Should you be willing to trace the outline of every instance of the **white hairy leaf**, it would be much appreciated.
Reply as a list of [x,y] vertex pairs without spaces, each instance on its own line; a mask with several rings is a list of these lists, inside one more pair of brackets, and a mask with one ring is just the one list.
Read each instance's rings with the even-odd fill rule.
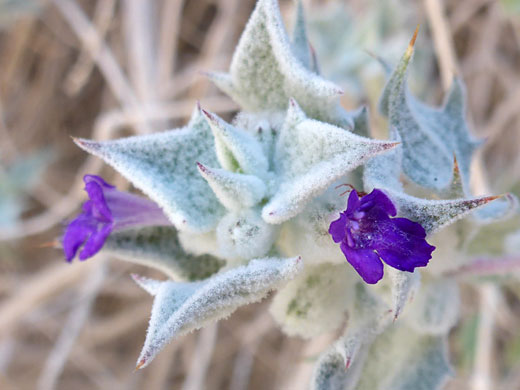
[[199,163],[198,165],[200,173],[206,180],[221,203],[230,210],[239,210],[243,208],[251,208],[260,202],[266,194],[266,186],[262,180],[255,176],[231,172],[223,169],[207,167]]
[[231,63],[229,74],[217,73],[210,73],[209,76],[223,91],[229,95],[246,110],[255,112],[286,110],[289,97],[294,97],[311,117],[351,128],[353,124],[350,115],[339,106],[339,97],[343,92],[338,86],[322,78],[307,68],[295,54],[282,20],[277,0],[259,0],[238,44]]
[[279,182],[279,188],[263,210],[262,215],[265,220],[270,223],[281,223],[297,215],[308,202],[325,191],[332,183],[372,157],[396,146],[394,142],[372,140],[367,138],[361,137],[335,126],[307,118],[295,101],[291,100],[286,120],[281,130],[275,151],[275,168]]
[[204,279],[215,273],[225,265],[225,261],[209,255],[196,256],[185,253],[179,242],[175,228],[171,227],[147,227],[122,231],[111,234],[104,244],[103,251],[120,259],[148,266],[160,270],[174,280],[195,280]]
[[448,378],[453,373],[447,358],[447,336],[434,336],[415,333],[412,329],[401,326],[395,326],[379,336],[372,345],[366,359],[366,363],[360,376],[359,384],[353,389],[360,390],[440,390]]
[[414,98],[410,93],[406,83],[408,66],[412,57],[416,35],[415,34],[408,48],[387,83],[380,102],[380,110],[389,118],[390,126],[396,129],[400,134],[403,144],[403,171],[416,183],[427,188],[439,191],[447,187],[451,180],[453,168],[453,156],[456,156],[461,171],[462,179],[467,197],[469,182],[469,171],[472,157],[475,149],[481,144],[470,135],[465,116],[465,92],[461,80],[455,79],[442,107],[438,108],[428,106]]
[[238,307],[261,300],[270,290],[277,289],[296,276],[302,266],[300,258],[282,259],[269,258],[254,260],[247,265],[238,267],[216,275],[204,281],[187,283],[178,283],[170,281],[162,282],[159,288],[150,289],[155,293],[155,297],[148,331],[144,346],[138,360],[138,368],[145,367],[170,340],[202,327],[211,322],[225,317],[235,311]]
[[76,143],[86,151],[101,158],[124,176],[133,184],[147,195],[161,207],[177,229],[195,232],[205,232],[214,228],[220,218],[224,213],[224,209],[205,180],[200,175],[197,168],[197,162],[210,166],[218,166],[214,143],[210,128],[205,119],[196,109],[188,126],[181,129],[168,131],[155,134],[130,137],[117,140],[101,142],[77,139]]
[[266,223],[261,217],[259,209],[246,209],[238,212],[230,212],[220,221],[216,231],[218,245],[221,256],[230,259],[242,259],[247,260],[252,258],[265,256],[272,247],[280,227]]
[[415,295],[414,299],[411,303],[405,319],[407,324],[418,333],[437,335],[442,335],[447,334],[456,323],[459,317],[460,302],[459,289],[457,284],[454,280],[445,278],[424,283]]
[[268,161],[263,151],[260,143],[250,134],[227,123],[215,114],[204,111],[203,112],[207,119],[215,138],[216,154],[220,163],[223,168],[233,172],[239,172],[259,176],[257,177],[264,178],[268,170]]
[[277,293],[270,307],[270,311],[274,318],[280,325],[286,334],[310,338],[317,336],[323,333],[338,329],[347,317],[347,312],[353,301],[355,277],[350,267],[346,264],[332,265],[328,263],[315,266],[309,266],[295,279],[291,281]]

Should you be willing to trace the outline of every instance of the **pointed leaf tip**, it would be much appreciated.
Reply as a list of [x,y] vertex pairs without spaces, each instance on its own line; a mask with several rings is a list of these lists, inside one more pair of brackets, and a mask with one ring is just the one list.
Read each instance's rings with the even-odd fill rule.
[[144,368],[146,365],[147,361],[145,359],[141,359],[137,364],[135,368],[135,371],[139,371],[137,370]]
[[410,41],[408,47],[406,51],[406,57],[410,57],[414,50],[414,48],[418,34],[420,25],[418,24]]
[[151,295],[154,296],[156,295],[158,291],[161,284],[161,282],[157,280],[152,279],[136,274],[131,274],[132,279],[143,289]]

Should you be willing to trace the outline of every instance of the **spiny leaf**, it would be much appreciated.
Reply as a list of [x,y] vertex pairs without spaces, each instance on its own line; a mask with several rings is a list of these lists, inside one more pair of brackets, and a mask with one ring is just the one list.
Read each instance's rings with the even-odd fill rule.
[[296,6],[292,39],[292,47],[295,57],[308,69],[316,73],[317,73],[313,66],[313,57],[308,39],[303,5],[301,0],[295,0]]
[[396,203],[398,207],[399,215],[420,223],[428,234],[432,234],[440,229],[453,223],[467,215],[471,212],[501,197],[499,196],[491,196],[468,199],[438,200],[429,200],[417,198],[406,194],[390,190],[386,190],[391,199]]
[[138,368],[145,367],[170,340],[202,327],[211,322],[226,317],[239,307],[262,299],[269,291],[279,288],[287,281],[293,278],[300,270],[302,265],[300,258],[282,259],[271,259],[252,260],[248,265],[232,269],[201,282],[184,283],[162,282],[155,295],[149,327],[145,343],[137,364]]
[[265,256],[271,249],[276,239],[279,227],[265,222],[260,215],[260,210],[257,208],[231,212],[222,219],[217,227],[216,233],[220,254],[227,259],[237,259],[248,260],[252,258]]
[[390,316],[385,304],[370,292],[365,285],[358,283],[355,288],[355,303],[349,314],[349,323],[344,335],[329,349],[321,355],[314,369],[311,385],[312,390],[347,390],[354,389],[360,377],[369,347],[375,338],[391,323]]
[[195,110],[189,125],[181,129],[148,135],[130,137],[118,140],[99,142],[80,139],[74,140],[78,145],[88,152],[101,158],[124,176],[159,205],[178,229],[196,232],[204,232],[213,229],[225,211],[207,183],[199,174],[196,163],[197,161],[209,166],[217,166],[218,162],[215,153],[215,146],[209,125],[199,111]]
[[[381,155],[376,156],[365,163],[363,174],[363,182],[365,191],[370,192],[375,188],[382,189],[389,189],[396,192],[403,192],[403,186],[400,180],[400,178],[402,171],[402,160],[403,150],[402,145],[398,145],[398,146]],[[402,142],[399,134],[395,129],[391,128],[390,131],[391,139],[397,142]]]
[[373,140],[355,135],[338,127],[306,118],[294,100],[291,101],[286,120],[281,130],[275,151],[275,167],[280,183],[277,191],[263,210],[262,215],[267,222],[277,224],[285,221],[294,216],[311,200],[322,193],[335,181],[372,157],[396,146],[394,142]]
[[266,193],[266,187],[263,181],[257,177],[252,175],[248,175],[230,172],[222,169],[206,167],[199,163],[198,167],[201,174],[206,180],[221,203],[227,208],[231,210],[239,210],[243,208],[248,208],[252,207],[262,200]]
[[[446,98],[444,105],[440,108],[429,107],[419,101],[409,93],[406,82],[408,66],[412,56],[414,44],[417,36],[417,30],[407,50],[388,81],[380,101],[380,108],[383,114],[389,116],[390,126],[395,127],[401,136],[403,144],[403,170],[414,182],[425,187],[439,191],[448,186],[451,180],[453,154],[455,154],[459,164],[464,187],[467,190],[469,185],[469,169],[473,153],[480,143],[474,139],[469,132],[465,118],[465,95],[462,83],[459,79],[455,79],[451,89]],[[466,191],[466,196],[470,193]]]
[[208,75],[216,84],[220,88],[229,95],[246,110],[256,112],[285,110],[290,97],[297,99],[305,110],[311,117],[333,123],[346,128],[352,127],[352,121],[349,114],[339,106],[339,97],[343,92],[339,87],[305,68],[304,64],[295,56],[285,29],[280,13],[277,0],[259,0],[253,13],[243,33],[232,60],[229,75],[218,73],[212,73]]
[[378,337],[372,345],[368,354],[359,382],[355,388],[357,390],[373,390],[377,389],[392,390],[439,390],[443,386],[447,379],[452,373],[447,357],[447,341],[445,337],[416,334],[412,329],[402,326],[392,328]]
[[418,333],[422,333],[436,335],[442,335],[447,334],[456,323],[459,317],[460,301],[458,284],[452,279],[446,278],[425,283],[423,285],[415,295],[413,302],[410,305],[410,309],[407,313],[406,323]]
[[412,273],[400,271],[391,267],[387,267],[386,273],[390,276],[391,285],[392,308],[394,315],[394,319],[398,318],[406,304],[417,289],[420,283],[420,274],[417,270]]
[[230,125],[216,115],[203,110],[203,113],[207,119],[215,138],[216,151],[218,160],[223,168],[233,172],[238,172],[255,175],[264,178],[267,173],[268,167],[268,161],[259,142],[251,135]]
[[347,310],[353,301],[354,274],[345,264],[333,265],[327,263],[315,266],[309,266],[295,279],[291,281],[277,293],[270,307],[270,311],[274,318],[288,335],[296,335],[307,338],[311,338],[326,332],[335,330],[345,321]]
[[174,280],[193,280],[204,279],[215,273],[225,265],[225,261],[209,255],[195,256],[185,253],[179,242],[175,228],[171,227],[149,227],[145,228],[128,230],[112,233],[104,244],[103,251],[121,259],[159,269]]

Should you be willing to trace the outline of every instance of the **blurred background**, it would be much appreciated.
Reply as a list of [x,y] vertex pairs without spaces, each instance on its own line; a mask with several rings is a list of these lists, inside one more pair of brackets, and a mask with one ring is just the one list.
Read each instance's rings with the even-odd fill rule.
[[[172,342],[147,369],[134,372],[135,362],[144,340],[152,299],[129,278],[131,272],[162,278],[159,274],[139,266],[99,256],[84,263],[65,264],[64,255],[51,244],[61,235],[63,223],[75,215],[84,199],[82,176],[86,173],[98,174],[122,188],[129,185],[109,168],[77,148],[69,136],[104,139],[171,129],[185,124],[198,98],[203,107],[230,119],[238,107],[209,83],[200,71],[226,70],[241,32],[256,2],[247,0],[0,0],[0,389],[187,389],[305,389],[315,360],[336,335],[327,335],[311,341],[285,337],[267,313],[269,300],[240,309],[228,319]],[[454,73],[463,77],[468,89],[468,113],[474,134],[487,140],[480,154],[480,187],[495,194],[510,190],[520,196],[520,0],[368,0],[330,1],[304,0],[308,17],[310,39],[317,53],[322,74],[344,88],[343,106],[351,110],[363,103],[370,106],[374,136],[384,136],[386,128],[375,107],[386,77],[374,54],[394,64],[405,48],[418,22],[421,26],[411,80],[413,91],[430,104],[440,104]],[[520,389],[520,285],[514,276],[492,291],[493,301],[485,303],[472,285],[464,286],[461,323],[452,331],[451,356],[458,373],[445,388],[461,390]],[[293,1],[280,1],[289,32],[292,25]],[[473,379],[485,373],[485,384]]]

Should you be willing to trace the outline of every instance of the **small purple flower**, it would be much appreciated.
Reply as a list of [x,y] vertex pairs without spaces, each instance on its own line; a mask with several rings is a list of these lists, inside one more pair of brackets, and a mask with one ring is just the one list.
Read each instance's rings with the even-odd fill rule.
[[428,244],[425,239],[426,235],[424,228],[418,223],[405,218],[393,218],[397,213],[396,209],[390,198],[380,190],[375,189],[369,194],[364,196],[360,199],[357,192],[353,189],[350,194],[347,205],[347,209],[341,213],[339,219],[332,222],[329,228],[329,232],[336,243],[340,243],[340,247],[347,260],[356,270],[367,284],[376,284],[383,276],[383,261],[390,266],[402,271],[413,272],[416,267],[426,266],[435,247]]
[[146,226],[171,225],[171,223],[158,206],[154,202],[130,193],[119,191],[113,186],[105,182],[101,177],[93,175],[84,175],[85,189],[90,199],[83,204],[83,212],[67,225],[63,238],[63,247],[66,259],[69,263],[75,257],[79,249],[83,246],[78,258],[83,261],[93,256],[102,248],[108,236],[113,232],[130,228]]

